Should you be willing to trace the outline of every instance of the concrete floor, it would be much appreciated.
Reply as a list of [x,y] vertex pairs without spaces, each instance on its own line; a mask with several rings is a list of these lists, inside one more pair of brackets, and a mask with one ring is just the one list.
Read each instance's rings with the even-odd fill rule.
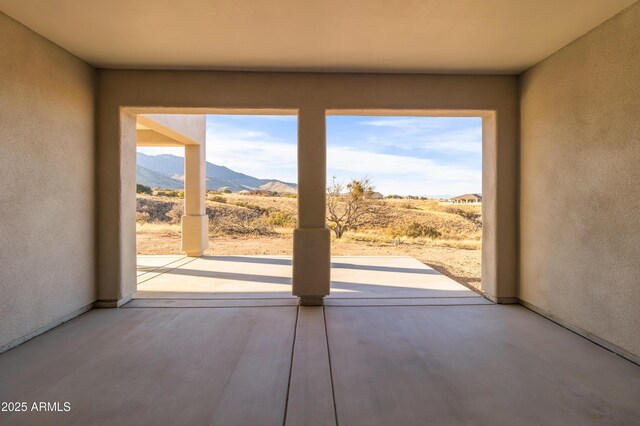
[[324,307],[298,307],[287,292],[291,261],[281,257],[183,258],[141,258],[137,298],[121,309],[93,310],[0,356],[0,401],[27,401],[70,402],[71,412],[0,413],[0,424],[95,424],[346,425],[422,425],[426,424],[537,425],[640,424],[640,367],[520,306],[495,305],[411,258],[336,258],[333,273],[335,290]]
[[[282,299],[295,299],[291,293],[292,262],[289,256],[206,256],[198,258],[190,258],[179,256],[138,256],[138,292],[133,296],[137,299]],[[345,304],[346,300],[337,301],[333,299],[347,299],[355,302],[364,299],[385,303],[394,299],[412,299],[412,303],[432,303],[426,299],[441,298],[473,298],[475,303],[488,303],[477,294],[411,257],[334,257],[332,264],[332,277],[330,301],[334,304]]]

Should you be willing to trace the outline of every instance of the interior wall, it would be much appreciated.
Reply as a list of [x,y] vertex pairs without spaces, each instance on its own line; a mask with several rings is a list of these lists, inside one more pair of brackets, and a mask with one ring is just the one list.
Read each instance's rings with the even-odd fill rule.
[[520,299],[546,314],[599,339],[619,352],[640,356],[640,42],[640,2],[632,6],[526,72],[521,78],[521,173],[520,230]]
[[95,227],[94,190],[95,186],[94,69],[74,56],[0,12],[0,173],[2,180],[0,193],[0,351],[83,310],[96,299],[95,280]]

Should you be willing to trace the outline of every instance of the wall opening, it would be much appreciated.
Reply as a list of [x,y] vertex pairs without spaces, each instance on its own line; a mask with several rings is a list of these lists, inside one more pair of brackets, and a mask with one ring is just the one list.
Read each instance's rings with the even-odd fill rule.
[[180,227],[181,218],[184,212],[184,164],[185,148],[180,147],[137,146],[136,155],[136,251],[139,256],[176,256],[180,255],[181,232]]
[[[327,115],[327,224],[332,230],[332,297],[377,297],[384,296],[409,297],[454,296],[481,288],[482,248],[482,173],[483,120],[481,116],[371,115],[342,115],[337,111]],[[464,285],[445,286],[448,279]]]
[[210,250],[214,255],[292,256],[292,235],[297,221],[297,120],[295,115],[216,115],[207,115],[207,204],[212,242]]
[[[297,219],[297,119],[296,115],[258,114],[200,114],[196,125],[202,133],[200,139],[183,127],[184,121],[173,127],[165,118],[190,117],[177,114],[138,114],[136,166],[136,222],[138,279],[136,298],[178,297],[201,298],[252,298],[291,297],[291,272],[292,238]],[[175,141],[184,129],[193,140]],[[157,130],[166,134],[162,138],[149,132],[160,122]],[[188,150],[196,153],[191,159],[187,154]]]

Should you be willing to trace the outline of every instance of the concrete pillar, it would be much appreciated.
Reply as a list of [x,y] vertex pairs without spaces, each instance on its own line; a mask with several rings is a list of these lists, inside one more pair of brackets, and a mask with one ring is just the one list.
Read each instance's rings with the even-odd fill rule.
[[136,115],[124,109],[114,108],[104,108],[100,113],[100,120],[111,125],[101,126],[100,133],[98,175],[99,194],[98,205],[98,300],[94,306],[104,308],[113,308],[121,306],[129,301],[136,290],[136,232],[135,223],[136,201]]
[[208,245],[208,218],[206,214],[206,143],[203,142],[198,145],[185,145],[185,177],[184,186],[185,190],[184,209],[184,214],[182,217],[182,251],[186,252],[187,256],[202,256]]
[[301,305],[322,305],[324,296],[330,294],[330,232],[326,225],[326,151],[325,112],[323,108],[304,108],[299,111],[298,122],[298,226],[294,232],[293,259],[293,294],[300,297]]
[[[483,113],[482,126],[482,181],[482,223],[482,268],[481,285],[486,297],[497,303],[518,303],[516,282],[517,278],[516,266],[517,240],[516,208],[517,178],[517,144],[513,142],[517,135],[512,132],[508,120],[499,121],[495,112]],[[499,131],[499,125],[506,126],[508,130]],[[512,136],[499,138],[500,134]]]

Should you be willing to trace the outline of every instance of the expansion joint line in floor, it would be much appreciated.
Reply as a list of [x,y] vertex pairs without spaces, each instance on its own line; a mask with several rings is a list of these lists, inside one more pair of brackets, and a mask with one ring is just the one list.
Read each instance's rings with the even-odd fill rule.
[[296,310],[296,317],[294,327],[292,346],[291,353],[290,365],[286,396],[284,410],[283,422],[283,426],[286,426],[288,407],[290,394],[292,375],[294,363],[294,359],[295,349],[297,334],[298,324],[300,312],[300,307],[298,306]]
[[326,318],[326,306],[322,306],[323,317],[324,331],[327,352],[329,371],[332,397],[334,413],[335,422],[336,426],[338,426],[338,419],[336,401],[335,392],[334,381],[330,350],[328,334],[328,330]]

